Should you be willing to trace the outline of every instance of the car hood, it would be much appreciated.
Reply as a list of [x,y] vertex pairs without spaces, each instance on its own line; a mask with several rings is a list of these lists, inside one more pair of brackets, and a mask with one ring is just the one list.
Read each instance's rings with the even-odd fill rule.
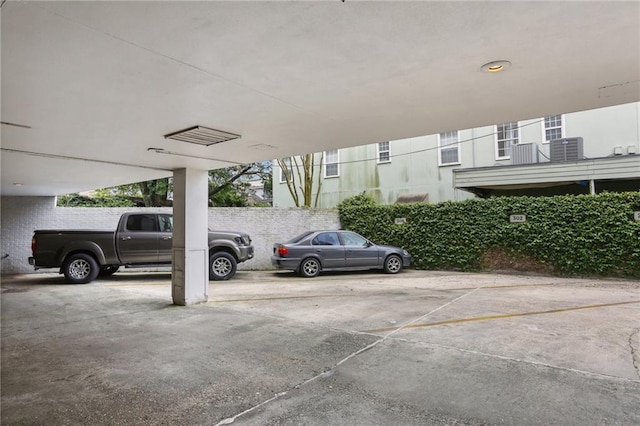
[[376,244],[375,246],[382,250],[387,251],[395,251],[402,252],[405,250],[401,248],[400,247],[387,245]]
[[227,231],[209,230],[209,238],[220,239],[228,239],[233,240],[237,237],[239,237],[246,241],[251,241],[251,240],[248,234],[244,232],[232,231]]

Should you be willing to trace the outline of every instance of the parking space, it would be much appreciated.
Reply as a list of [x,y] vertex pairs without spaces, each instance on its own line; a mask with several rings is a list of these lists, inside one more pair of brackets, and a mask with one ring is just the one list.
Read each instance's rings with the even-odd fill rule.
[[51,424],[245,424],[249,425],[492,424],[640,424],[640,282],[634,281],[459,273],[409,270],[393,277],[379,272],[328,274],[309,280],[287,272],[239,272],[231,282],[210,282],[209,303],[186,307],[172,307],[169,273],[119,273],[87,285],[66,285],[55,273],[2,278],[2,424],[38,424],[44,418]]

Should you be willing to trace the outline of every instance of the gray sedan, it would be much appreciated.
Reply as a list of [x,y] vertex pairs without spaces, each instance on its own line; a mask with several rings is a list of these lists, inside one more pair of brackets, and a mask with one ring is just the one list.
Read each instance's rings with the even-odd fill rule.
[[278,269],[293,270],[305,277],[315,277],[322,271],[383,269],[387,273],[394,274],[399,273],[403,267],[409,266],[411,262],[411,255],[405,250],[394,246],[377,245],[358,234],[350,231],[334,230],[326,230],[322,231],[308,231],[299,235],[285,243],[274,244],[271,259],[272,264]]

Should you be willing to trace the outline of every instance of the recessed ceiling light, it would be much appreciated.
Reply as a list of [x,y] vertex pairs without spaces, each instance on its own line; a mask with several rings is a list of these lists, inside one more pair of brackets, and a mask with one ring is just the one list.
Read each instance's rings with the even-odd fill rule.
[[510,67],[511,66],[511,62],[504,60],[499,60],[497,61],[493,61],[482,65],[481,70],[485,72],[494,73],[500,72]]
[[17,182],[12,184],[15,186],[19,186],[18,187],[25,185],[23,183]]
[[202,145],[208,146],[227,141],[240,138],[240,135],[200,126],[195,126],[165,135],[165,139],[170,139]]

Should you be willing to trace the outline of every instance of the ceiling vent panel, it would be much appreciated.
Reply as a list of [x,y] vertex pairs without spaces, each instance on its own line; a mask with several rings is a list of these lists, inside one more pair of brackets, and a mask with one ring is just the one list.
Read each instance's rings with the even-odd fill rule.
[[236,139],[240,138],[240,135],[235,134],[214,129],[201,126],[195,126],[165,135],[165,139],[169,139],[201,145],[208,146]]

